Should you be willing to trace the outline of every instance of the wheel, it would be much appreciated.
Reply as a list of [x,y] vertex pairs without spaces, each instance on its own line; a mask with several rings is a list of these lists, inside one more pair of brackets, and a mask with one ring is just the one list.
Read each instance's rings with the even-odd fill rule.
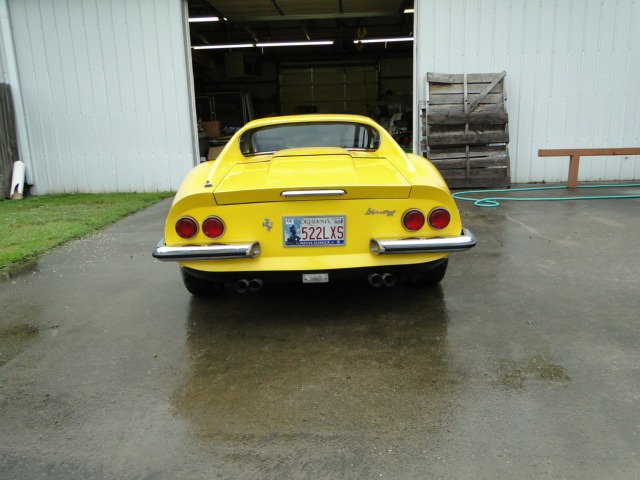
[[203,297],[210,296],[221,290],[221,284],[213,281],[206,280],[196,276],[181,268],[181,273],[184,285],[189,292],[194,296]]
[[417,274],[410,279],[411,283],[415,285],[428,286],[436,286],[445,276],[448,264],[448,258],[436,267],[428,271]]

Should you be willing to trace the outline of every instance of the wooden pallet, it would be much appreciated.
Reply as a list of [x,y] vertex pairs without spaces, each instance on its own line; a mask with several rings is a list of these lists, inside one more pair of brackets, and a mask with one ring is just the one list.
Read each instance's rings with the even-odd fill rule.
[[449,74],[427,73],[426,79],[428,99],[421,113],[422,129],[421,153],[435,164],[451,188],[506,187],[511,186],[510,173],[508,117],[506,109],[505,72],[489,74]]

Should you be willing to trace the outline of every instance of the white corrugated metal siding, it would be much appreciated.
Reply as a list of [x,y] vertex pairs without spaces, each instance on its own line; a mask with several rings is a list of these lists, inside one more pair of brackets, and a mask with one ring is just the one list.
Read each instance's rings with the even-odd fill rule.
[[[416,101],[425,100],[424,76],[427,72],[450,73],[482,73],[506,71],[512,175],[513,182],[561,182],[567,179],[568,159],[536,157],[539,148],[555,148],[640,147],[640,1],[632,0],[416,0]],[[580,181],[640,179],[640,157],[586,157],[581,160]]]
[[2,0],[0,0],[0,83],[8,83],[9,79],[8,68],[7,49],[5,40],[6,36],[11,34],[9,30],[8,15],[4,14],[3,9]]
[[73,192],[134,192],[175,190],[186,172],[193,166],[195,160],[189,80],[183,0],[9,0],[10,14],[34,169],[36,193]]

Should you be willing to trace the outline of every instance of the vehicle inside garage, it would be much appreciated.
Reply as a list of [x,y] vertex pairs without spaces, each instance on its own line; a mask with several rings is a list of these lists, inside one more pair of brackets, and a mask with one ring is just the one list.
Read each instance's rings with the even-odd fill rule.
[[409,149],[411,144],[413,69],[413,0],[380,1],[360,0],[324,0],[316,1],[282,0],[189,0],[189,23],[197,120],[200,124],[201,156],[207,141],[212,145],[221,144],[248,120],[265,116],[310,113],[346,113],[366,115],[375,119],[391,132],[401,145]]

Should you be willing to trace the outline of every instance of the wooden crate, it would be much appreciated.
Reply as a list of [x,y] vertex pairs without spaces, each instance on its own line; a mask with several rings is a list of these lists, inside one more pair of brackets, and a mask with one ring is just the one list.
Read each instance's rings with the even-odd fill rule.
[[510,164],[508,150],[509,135],[506,105],[505,72],[486,74],[448,74],[428,73],[426,79],[428,99],[421,112],[422,124],[421,153],[437,167],[451,188],[506,187],[510,186]]

